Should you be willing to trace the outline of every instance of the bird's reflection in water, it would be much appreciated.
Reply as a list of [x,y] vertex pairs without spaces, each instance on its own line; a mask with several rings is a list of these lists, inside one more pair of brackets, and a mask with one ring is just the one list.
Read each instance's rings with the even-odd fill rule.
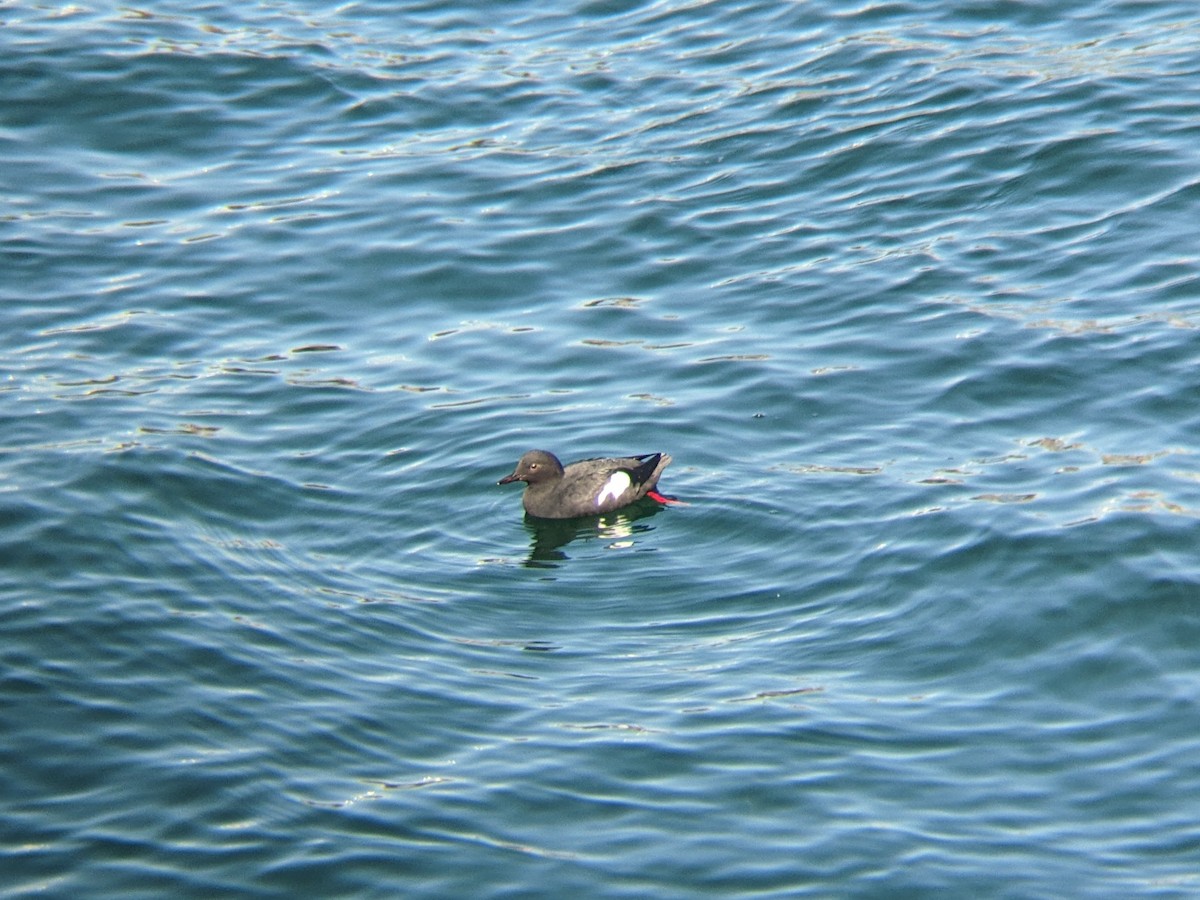
[[523,565],[535,568],[555,568],[570,558],[563,548],[576,539],[608,541],[614,549],[621,548],[627,540],[631,544],[635,535],[651,531],[653,527],[646,521],[663,510],[658,503],[647,502],[635,504],[604,516],[559,520],[538,518],[526,515],[524,524],[531,537],[530,555]]

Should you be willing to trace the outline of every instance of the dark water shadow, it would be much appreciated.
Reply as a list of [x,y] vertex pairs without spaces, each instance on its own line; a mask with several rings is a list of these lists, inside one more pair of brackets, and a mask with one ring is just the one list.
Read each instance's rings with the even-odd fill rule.
[[524,525],[531,538],[530,553],[523,566],[537,568],[556,568],[571,558],[563,549],[575,540],[628,540],[637,535],[646,534],[655,528],[646,521],[664,510],[660,504],[647,500],[605,515],[562,520],[539,518],[525,514]]

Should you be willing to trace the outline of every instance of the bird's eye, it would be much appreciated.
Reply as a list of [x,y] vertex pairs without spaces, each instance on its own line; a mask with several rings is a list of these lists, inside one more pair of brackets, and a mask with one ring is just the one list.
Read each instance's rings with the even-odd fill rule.
[[531,463],[530,465],[530,469],[536,469],[540,466],[539,465],[538,463]]

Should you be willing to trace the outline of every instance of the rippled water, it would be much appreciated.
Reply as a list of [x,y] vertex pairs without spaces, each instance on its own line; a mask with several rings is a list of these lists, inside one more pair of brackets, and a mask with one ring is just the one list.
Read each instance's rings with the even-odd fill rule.
[[[101,2],[73,5],[0,4],[1,363],[0,514],[0,896],[87,896],[1193,896],[1199,889],[1199,443],[1200,13],[1184,2],[1061,4],[770,3],[245,4],[122,6]],[[522,521],[518,490],[494,485],[533,446],[573,457],[664,450],[676,458],[661,485],[686,505],[550,526]]]

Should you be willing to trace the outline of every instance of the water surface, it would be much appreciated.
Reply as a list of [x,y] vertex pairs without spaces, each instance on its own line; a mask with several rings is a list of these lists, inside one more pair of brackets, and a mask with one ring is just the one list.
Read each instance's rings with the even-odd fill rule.
[[[0,663],[0,896],[931,896],[1194,896],[1200,868],[1196,520],[1200,507],[1197,388],[1200,18],[1189,4],[1157,2],[1080,5],[808,3],[332,4],[0,6],[3,304],[0,308]],[[552,527],[522,520],[518,491],[494,485],[531,446],[573,457],[666,450],[676,458],[661,486],[689,504]]]

